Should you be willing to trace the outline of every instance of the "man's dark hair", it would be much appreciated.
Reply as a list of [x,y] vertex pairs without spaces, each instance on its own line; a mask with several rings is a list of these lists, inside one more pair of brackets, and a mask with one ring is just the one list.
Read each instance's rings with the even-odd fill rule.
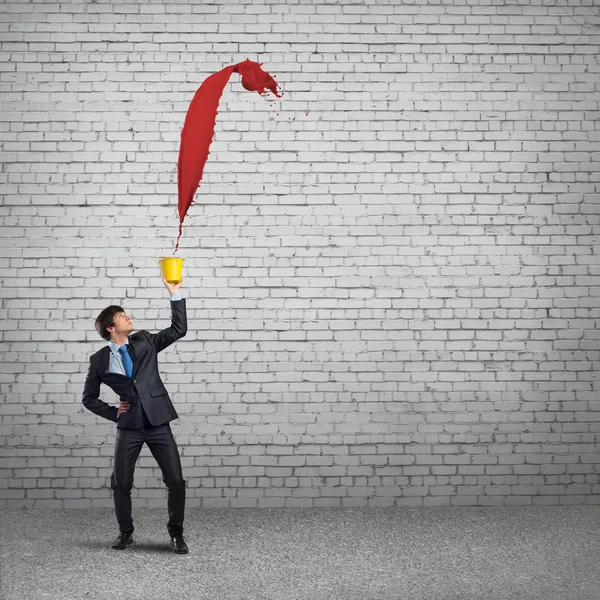
[[104,309],[98,316],[95,322],[95,328],[102,338],[108,341],[110,340],[111,336],[110,332],[105,328],[114,326],[114,318],[117,313],[125,312],[122,307],[115,305],[111,305]]

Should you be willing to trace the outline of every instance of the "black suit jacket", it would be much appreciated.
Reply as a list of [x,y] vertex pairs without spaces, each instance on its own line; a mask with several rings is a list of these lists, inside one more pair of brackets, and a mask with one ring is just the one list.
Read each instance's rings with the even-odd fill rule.
[[[132,429],[144,428],[143,408],[150,423],[155,426],[163,424],[178,418],[177,414],[158,372],[157,354],[187,333],[187,325],[185,299],[171,301],[172,318],[170,327],[155,334],[142,330],[131,335],[128,341],[133,361],[133,377],[109,372],[110,347],[106,346],[91,356],[82,398],[83,405],[93,413],[117,423],[117,428]],[[118,409],[100,400],[99,395],[101,382],[107,385],[120,396],[120,400],[130,403],[130,409],[117,417]]]

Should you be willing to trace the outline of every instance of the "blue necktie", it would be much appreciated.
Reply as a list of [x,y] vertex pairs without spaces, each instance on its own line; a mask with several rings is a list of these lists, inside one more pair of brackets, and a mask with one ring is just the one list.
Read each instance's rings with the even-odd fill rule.
[[131,356],[130,356],[126,345],[119,347],[119,351],[122,356],[123,362],[127,376],[132,378],[133,368],[133,362]]

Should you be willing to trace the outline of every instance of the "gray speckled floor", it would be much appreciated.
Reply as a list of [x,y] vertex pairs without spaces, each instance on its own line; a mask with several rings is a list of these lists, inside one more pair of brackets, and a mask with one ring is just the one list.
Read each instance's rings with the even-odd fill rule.
[[109,546],[118,532],[112,510],[1,510],[1,600],[144,599],[281,600],[438,600],[596,600],[600,599],[600,507],[488,507],[357,509],[187,509],[185,526],[190,555],[176,555],[169,552],[165,509],[134,509],[135,546],[123,551],[112,551]]

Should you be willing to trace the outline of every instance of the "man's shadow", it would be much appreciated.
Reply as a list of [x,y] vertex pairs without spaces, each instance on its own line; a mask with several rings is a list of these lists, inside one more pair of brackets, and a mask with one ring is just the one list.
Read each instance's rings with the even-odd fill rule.
[[143,552],[158,553],[173,552],[169,543],[143,542],[136,541],[125,549],[121,550],[113,550],[110,546],[111,542],[103,542],[90,540],[80,542],[80,546],[90,550],[108,550],[116,556],[124,554]]

